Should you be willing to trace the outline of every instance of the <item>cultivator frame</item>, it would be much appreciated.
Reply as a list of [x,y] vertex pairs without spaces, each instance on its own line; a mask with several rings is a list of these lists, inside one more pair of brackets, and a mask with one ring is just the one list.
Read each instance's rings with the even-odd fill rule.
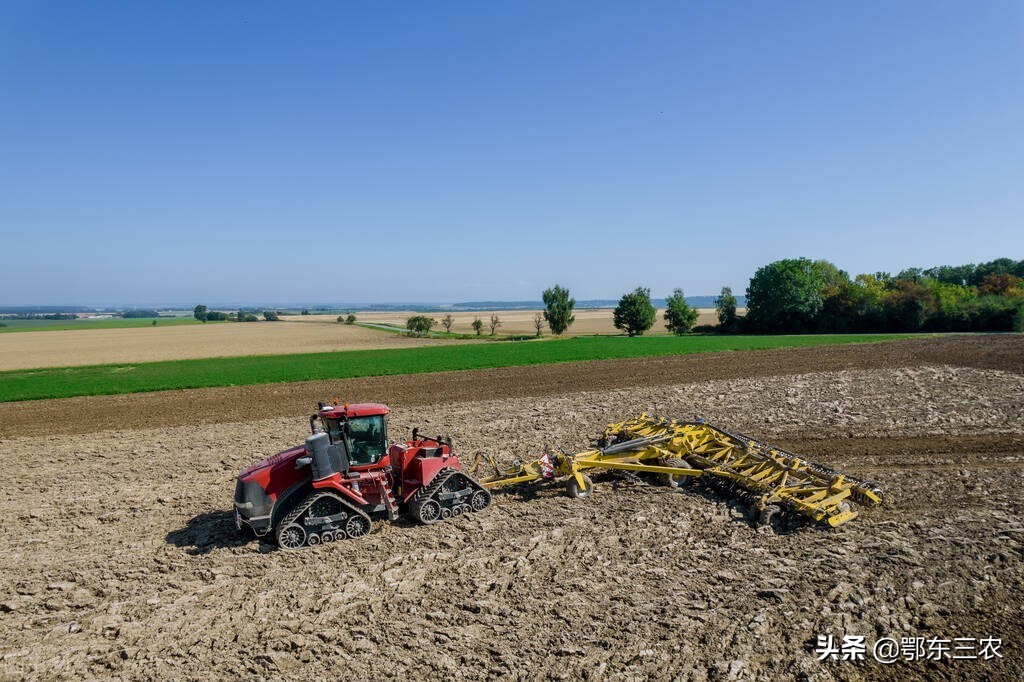
[[558,451],[526,463],[514,462],[512,467],[501,471],[490,456],[478,455],[473,472],[486,460],[494,469],[494,475],[478,479],[488,489],[564,479],[570,496],[581,498],[588,496],[594,486],[586,471],[620,471],[653,476],[674,487],[697,478],[721,493],[739,497],[749,503],[759,522],[766,525],[779,514],[789,512],[835,528],[859,515],[848,505],[850,500],[869,507],[881,502],[881,491],[871,482],[863,481],[807,460],[801,456],[699,420],[693,422],[642,415],[608,425],[593,449],[571,455]]

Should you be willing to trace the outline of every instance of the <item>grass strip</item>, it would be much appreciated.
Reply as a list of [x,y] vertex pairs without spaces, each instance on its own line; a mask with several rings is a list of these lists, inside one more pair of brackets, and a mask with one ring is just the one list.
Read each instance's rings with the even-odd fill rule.
[[0,320],[0,333],[9,333],[43,331],[74,331],[96,329],[110,329],[152,327],[154,319],[159,327],[201,324],[198,320],[191,317],[161,317],[159,318],[121,318],[99,319],[57,320],[22,320],[6,318]]
[[0,402],[197,388],[408,374],[609,359],[662,356],[723,351],[769,349],[881,341],[907,336],[895,334],[845,335],[627,337],[582,337],[536,341],[459,344],[413,348],[347,351],[301,354],[248,356],[5,371],[0,373]]

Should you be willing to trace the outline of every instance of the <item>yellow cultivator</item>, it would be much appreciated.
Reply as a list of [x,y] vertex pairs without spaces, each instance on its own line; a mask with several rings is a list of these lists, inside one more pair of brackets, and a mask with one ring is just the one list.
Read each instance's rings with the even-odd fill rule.
[[[787,512],[836,527],[858,515],[849,505],[850,500],[865,505],[879,504],[882,495],[875,485],[808,461],[798,455],[699,421],[689,422],[642,416],[608,425],[594,449],[572,455],[557,451],[527,463],[514,463],[511,468],[501,471],[489,457],[495,475],[478,479],[487,488],[564,480],[570,497],[584,498],[590,494],[594,485],[586,472],[615,471],[658,479],[668,485],[677,486],[696,480],[721,494],[739,497],[748,502],[761,525],[769,523],[779,514]],[[479,455],[474,470],[481,464]]]

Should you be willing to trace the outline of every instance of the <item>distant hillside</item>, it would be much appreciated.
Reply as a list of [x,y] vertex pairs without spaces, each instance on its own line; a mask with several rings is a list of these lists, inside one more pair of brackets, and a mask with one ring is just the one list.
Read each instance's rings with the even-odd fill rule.
[[0,306],[0,314],[9,315],[40,315],[62,313],[79,313],[94,312],[93,308],[81,306],[54,306]]

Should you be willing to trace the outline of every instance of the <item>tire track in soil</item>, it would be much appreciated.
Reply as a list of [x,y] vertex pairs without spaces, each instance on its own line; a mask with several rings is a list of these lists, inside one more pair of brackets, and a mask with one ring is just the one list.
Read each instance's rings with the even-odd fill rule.
[[887,369],[928,365],[944,365],[1004,370],[1024,375],[1024,336],[1016,334],[912,338],[885,342],[776,350],[744,351],[599,361],[424,374],[158,392],[5,403],[0,403],[0,438],[237,422],[307,413],[316,401],[339,395],[347,402],[381,401],[395,408],[493,399],[558,395],[584,390],[595,391],[628,387],[694,383],[719,379],[737,379],[856,369]]
[[[852,438],[840,437],[829,439],[794,436],[771,439],[771,444],[824,463],[841,461],[844,466],[863,471],[931,469],[945,471],[960,469],[1001,469],[1024,468],[1024,434],[972,434],[963,436],[949,435],[935,435],[924,437],[869,438]],[[930,463],[928,459],[958,457],[959,461]],[[992,461],[1001,458],[1015,458],[1020,461]]]

